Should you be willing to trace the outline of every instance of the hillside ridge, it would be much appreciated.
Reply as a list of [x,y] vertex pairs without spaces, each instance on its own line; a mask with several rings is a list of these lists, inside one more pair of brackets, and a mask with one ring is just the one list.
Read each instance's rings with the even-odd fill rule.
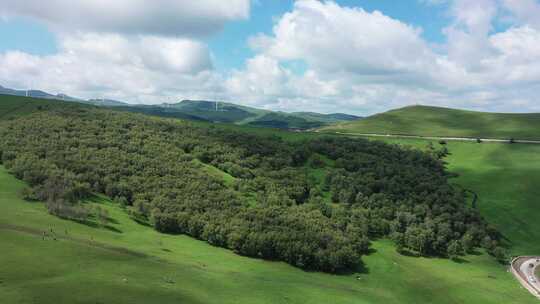
[[481,112],[431,106],[409,106],[377,114],[357,121],[340,123],[320,128],[320,131],[327,132],[388,134],[422,136],[505,139],[540,140],[540,133],[536,131],[540,129],[540,113],[501,113]]

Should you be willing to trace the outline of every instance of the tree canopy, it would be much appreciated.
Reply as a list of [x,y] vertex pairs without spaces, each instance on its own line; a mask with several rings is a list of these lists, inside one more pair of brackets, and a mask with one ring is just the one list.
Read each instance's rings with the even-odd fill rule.
[[[95,193],[102,193],[112,198],[137,220],[150,222],[160,232],[186,234],[247,256],[283,261],[304,269],[331,272],[349,271],[361,265],[361,256],[369,252],[369,239],[391,236],[399,249],[421,255],[456,256],[480,246],[499,254],[499,234],[485,222],[476,210],[467,205],[465,191],[450,185],[443,158],[448,151],[434,149],[424,152],[367,140],[335,137],[323,137],[297,142],[286,141],[276,136],[265,136],[213,126],[87,107],[46,107],[35,113],[0,123],[0,160],[15,176],[29,183],[30,191],[24,195],[47,202],[51,213],[75,218],[85,212],[80,209],[82,200]],[[231,182],[204,169],[209,166],[233,178]]]

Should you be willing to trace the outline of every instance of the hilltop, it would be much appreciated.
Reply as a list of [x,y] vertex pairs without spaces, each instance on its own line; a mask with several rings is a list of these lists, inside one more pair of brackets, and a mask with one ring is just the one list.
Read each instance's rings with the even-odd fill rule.
[[371,116],[361,120],[341,123],[320,129],[324,131],[351,133],[367,133],[434,136],[481,138],[508,139],[513,138],[535,140],[540,139],[540,113],[522,114],[498,113],[479,112],[428,106],[410,106]]

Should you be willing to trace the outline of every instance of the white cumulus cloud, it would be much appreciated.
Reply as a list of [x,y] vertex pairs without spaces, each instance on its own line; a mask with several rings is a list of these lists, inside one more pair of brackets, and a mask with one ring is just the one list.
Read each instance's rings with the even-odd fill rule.
[[250,0],[199,0],[195,1],[181,0],[77,0],[51,0],[46,2],[39,0],[3,0],[0,6],[0,16],[7,18],[25,17],[43,22],[57,37],[57,54],[43,56],[33,55],[19,51],[8,51],[0,54],[0,84],[20,88],[32,87],[55,92],[63,92],[82,98],[102,97],[122,99],[131,102],[163,102],[165,96],[179,96],[189,98],[207,98],[221,95],[220,76],[213,69],[212,56],[204,40],[207,36],[217,33],[228,21],[249,18]]
[[200,37],[211,34],[221,29],[226,22],[238,19],[244,19],[249,16],[250,6],[250,0],[195,0],[86,0],[22,0],[2,0],[0,7],[0,16],[19,16],[32,17],[45,22],[59,31],[69,31],[76,30],[94,32],[105,32],[139,34]]
[[87,97],[98,97],[105,92],[109,98],[127,99],[133,101],[150,101],[168,94],[181,94],[196,96],[204,94],[204,90],[214,90],[206,86],[214,79],[209,51],[204,44],[187,39],[167,38],[149,36],[135,37],[127,37],[116,34],[102,34],[86,33],[77,35],[69,35],[60,39],[59,53],[47,56],[36,56],[17,51],[13,51],[0,54],[0,82],[6,86],[39,88],[56,92],[68,92],[76,96]]
[[[450,3],[451,22],[443,31],[447,38],[446,43],[436,49],[422,37],[422,29],[389,17],[378,11],[369,12],[362,9],[345,7],[331,1],[297,0],[292,11],[285,14],[276,22],[272,35],[258,35],[251,38],[249,44],[258,54],[248,61],[244,70],[235,71],[227,82],[234,96],[249,96],[251,103],[272,107],[295,106],[296,110],[350,111],[360,113],[371,113],[393,107],[419,103],[499,111],[526,111],[540,108],[535,95],[540,82],[539,66],[540,42],[533,20],[515,7],[517,1],[505,0],[504,4],[495,0],[455,0]],[[493,25],[503,8],[507,10],[513,2],[515,12],[513,16],[518,22],[501,32],[495,32]],[[303,61],[307,68],[299,72],[290,67],[290,62]],[[527,8],[536,8],[531,1]]]
[[536,0],[502,0],[505,8],[509,10],[514,16],[514,21],[518,23],[524,23],[537,28],[540,29],[540,3]]

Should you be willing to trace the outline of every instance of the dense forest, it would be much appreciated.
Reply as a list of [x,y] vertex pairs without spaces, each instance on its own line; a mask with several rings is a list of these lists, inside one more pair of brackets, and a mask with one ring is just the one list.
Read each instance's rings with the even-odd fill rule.
[[283,261],[304,269],[331,272],[349,271],[361,266],[361,256],[369,252],[370,239],[388,237],[394,240],[400,252],[428,256],[439,256],[455,258],[480,246],[500,258],[505,255],[499,244],[500,235],[483,220],[475,209],[468,205],[465,192],[449,183],[450,174],[445,170],[444,157],[447,151],[432,146],[425,152],[367,140],[335,137],[322,137],[296,142],[286,141],[277,136],[264,136],[212,126],[82,106],[48,106],[32,114],[0,122],[0,162],[16,176],[29,184],[30,188],[22,194],[28,199],[46,202],[49,212],[61,217],[83,221],[92,214],[85,206],[84,200],[96,193],[106,194],[123,207],[137,221],[149,223],[161,232],[186,234],[247,256]]

